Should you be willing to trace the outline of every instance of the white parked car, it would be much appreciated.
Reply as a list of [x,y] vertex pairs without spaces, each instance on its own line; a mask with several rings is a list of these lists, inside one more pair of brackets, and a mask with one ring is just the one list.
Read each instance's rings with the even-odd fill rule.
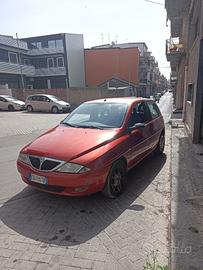
[[43,94],[36,94],[28,96],[25,102],[25,106],[28,111],[28,112],[37,111],[50,111],[54,113],[58,113],[60,111],[64,112],[68,112],[72,109],[71,108],[70,104],[66,102],[55,96]]
[[25,108],[25,102],[19,100],[11,96],[5,95],[0,95],[0,109],[3,110],[7,110],[11,111],[18,110],[24,110]]

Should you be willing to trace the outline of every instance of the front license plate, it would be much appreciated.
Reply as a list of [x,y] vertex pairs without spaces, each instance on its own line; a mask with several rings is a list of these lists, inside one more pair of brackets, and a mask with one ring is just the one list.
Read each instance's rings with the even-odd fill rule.
[[46,185],[48,185],[48,178],[43,176],[37,175],[30,173],[29,174],[29,181],[30,181]]

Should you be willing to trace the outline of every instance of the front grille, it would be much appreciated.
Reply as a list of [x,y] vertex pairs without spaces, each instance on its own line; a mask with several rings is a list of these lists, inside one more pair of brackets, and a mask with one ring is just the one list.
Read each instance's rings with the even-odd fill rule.
[[52,171],[56,169],[58,167],[64,163],[64,161],[61,161],[44,157],[34,156],[29,155],[29,158],[31,166],[37,170],[42,171]]

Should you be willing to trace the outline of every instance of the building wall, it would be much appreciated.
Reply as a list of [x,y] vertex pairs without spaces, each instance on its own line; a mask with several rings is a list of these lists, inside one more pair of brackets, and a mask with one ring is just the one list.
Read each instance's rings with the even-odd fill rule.
[[84,50],[84,46],[83,35],[75,34],[65,34],[66,46],[67,57],[68,71],[69,87],[84,87],[86,86],[85,77],[85,63]]
[[176,109],[178,110],[183,108],[184,91],[184,86],[185,70],[186,59],[187,58],[183,57],[182,58],[179,65],[178,70],[178,78],[176,97]]
[[186,122],[191,132],[192,133],[193,133],[194,127],[194,120],[195,106],[196,100],[197,82],[198,69],[199,61],[199,56],[200,44],[199,40],[196,40],[196,41],[192,48],[190,52],[189,62],[188,71],[188,84],[194,84],[193,102],[187,101],[186,106]]
[[129,73],[130,75],[130,79],[131,83],[138,84],[138,73],[139,53],[139,49],[137,48],[122,49],[116,48],[108,49],[91,49],[85,50],[86,75],[86,84],[89,86],[96,86],[116,76],[117,78],[129,81]]

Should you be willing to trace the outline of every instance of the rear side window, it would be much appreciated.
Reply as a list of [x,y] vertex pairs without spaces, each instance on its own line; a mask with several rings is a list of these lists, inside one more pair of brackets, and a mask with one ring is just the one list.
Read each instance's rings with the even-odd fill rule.
[[161,113],[157,105],[154,101],[147,101],[147,104],[149,108],[152,119],[156,119],[157,117],[161,116]]

